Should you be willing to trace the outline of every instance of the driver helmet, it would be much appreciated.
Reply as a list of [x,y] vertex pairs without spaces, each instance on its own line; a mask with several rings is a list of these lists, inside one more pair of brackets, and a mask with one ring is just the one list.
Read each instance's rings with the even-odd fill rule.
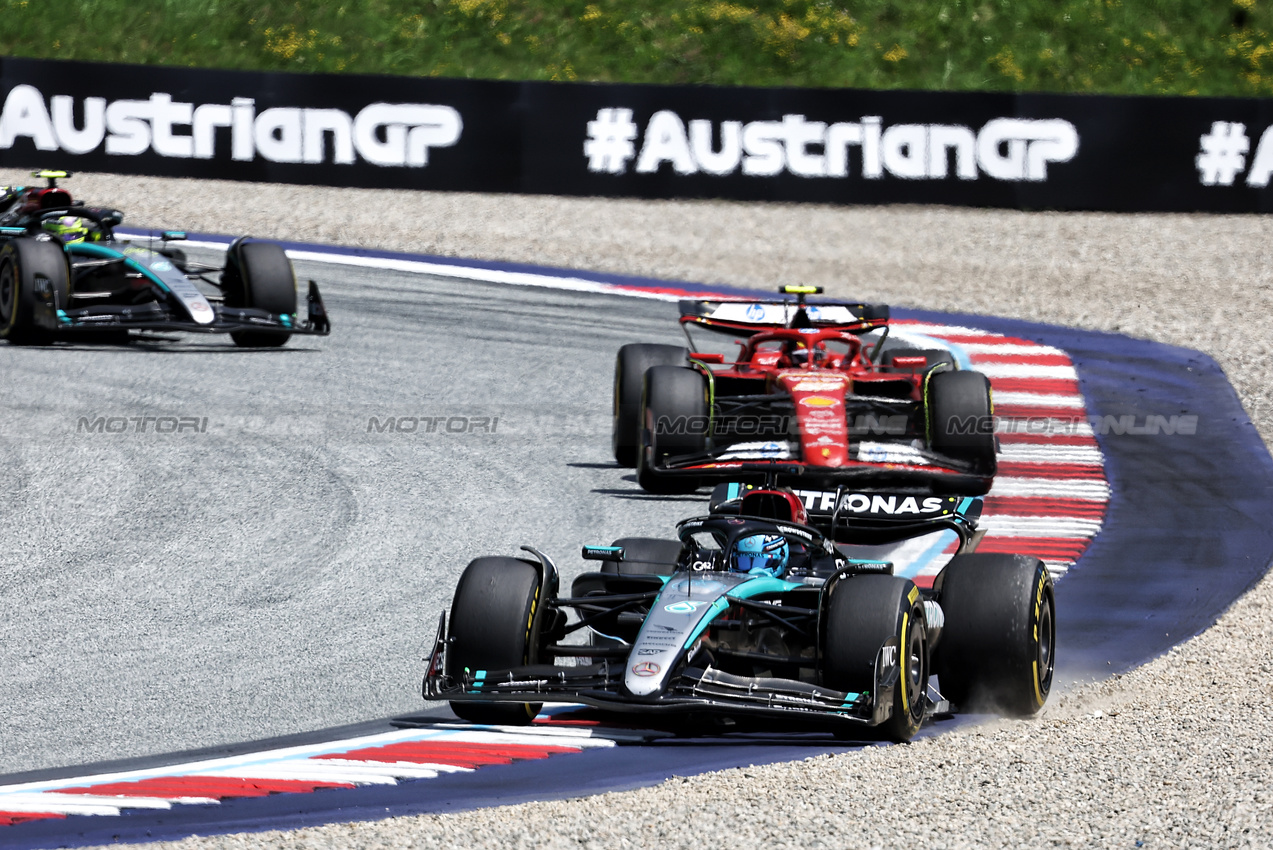
[[808,365],[819,366],[824,364],[827,358],[825,343],[819,342],[811,349],[802,342],[796,342],[790,356],[794,366],[801,367]]
[[82,241],[86,239],[89,232],[85,220],[79,217],[71,216],[61,216],[44,221],[42,225],[45,231],[59,237],[63,243],[69,243]]
[[735,541],[730,553],[729,564],[730,571],[746,573],[754,576],[761,575],[779,577],[787,568],[790,548],[784,536],[774,533],[761,533],[744,536]]

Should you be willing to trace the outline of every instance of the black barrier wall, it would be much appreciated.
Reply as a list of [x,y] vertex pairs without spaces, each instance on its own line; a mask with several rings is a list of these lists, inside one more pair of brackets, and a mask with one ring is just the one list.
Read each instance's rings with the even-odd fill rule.
[[1069,210],[1261,212],[1273,210],[1273,100],[1025,94],[646,86],[242,72],[11,59],[0,59],[0,166],[65,168],[106,172],[339,186],[669,198],[714,198],[842,203],[919,203]]

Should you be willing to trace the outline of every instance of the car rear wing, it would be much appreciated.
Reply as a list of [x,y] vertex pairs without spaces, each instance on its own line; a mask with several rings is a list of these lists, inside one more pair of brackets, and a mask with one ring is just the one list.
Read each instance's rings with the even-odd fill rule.
[[[981,497],[936,494],[922,491],[861,489],[842,486],[835,489],[792,489],[793,494],[802,501],[811,526],[831,535],[842,542],[881,543],[899,540],[943,529],[955,530],[962,542],[967,542],[976,532],[983,505]],[[732,505],[741,505],[744,496],[759,485],[743,483],[724,483],[714,488],[709,505],[711,513],[729,513]]]
[[683,300],[679,302],[681,322],[686,325],[696,325],[710,330],[737,335],[750,335],[772,329],[793,327],[836,328],[852,333],[863,333],[887,326],[889,319],[889,306],[843,301],[825,301],[807,303],[791,300]]

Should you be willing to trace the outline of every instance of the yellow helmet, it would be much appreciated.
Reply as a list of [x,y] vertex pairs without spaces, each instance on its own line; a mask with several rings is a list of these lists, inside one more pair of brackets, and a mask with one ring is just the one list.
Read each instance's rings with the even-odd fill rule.
[[71,243],[85,240],[90,232],[83,218],[72,216],[63,216],[43,221],[42,226],[44,230],[59,237],[63,243]]

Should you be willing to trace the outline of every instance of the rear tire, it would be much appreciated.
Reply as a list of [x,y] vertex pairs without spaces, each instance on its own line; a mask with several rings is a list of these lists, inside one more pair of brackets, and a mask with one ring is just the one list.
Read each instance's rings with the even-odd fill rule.
[[[517,559],[502,557],[485,557],[473,560],[464,571],[457,586],[450,613],[446,659],[446,674],[457,678],[466,671],[506,669],[537,662],[538,635],[534,633],[537,619],[533,614],[541,603],[539,570],[533,565]],[[470,722],[489,725],[525,725],[531,722],[542,706],[538,703],[487,703],[454,701],[449,704],[457,716]]]
[[892,716],[879,729],[890,739],[897,742],[909,741],[919,730],[926,709],[929,669],[926,624],[922,603],[912,581],[900,577],[881,575],[858,575],[842,579],[833,586],[825,615],[822,673],[824,684],[838,690],[859,693],[873,691],[876,660],[882,645],[891,637],[897,637],[900,672],[894,691]]
[[1055,627],[1053,583],[1045,565],[1038,559],[1017,554],[971,554],[954,556],[940,578],[940,603],[946,620],[935,656],[935,666],[942,694],[964,711],[989,711],[1015,717],[1032,716],[1042,708],[1050,690],[1054,667]]
[[925,391],[930,444],[933,451],[973,463],[977,470],[992,475],[996,466],[996,449],[990,384],[985,375],[974,371],[941,371],[931,375],[927,380]]
[[641,410],[642,427],[637,476],[639,485],[648,492],[658,494],[686,494],[696,492],[700,482],[694,477],[657,475],[650,466],[661,466],[669,457],[702,452],[706,447],[708,408],[706,378],[693,367],[654,366],[645,373]]
[[[236,241],[228,251],[222,281],[226,306],[260,309],[274,314],[286,314],[295,319],[297,310],[296,277],[291,262],[282,248],[274,243]],[[289,332],[265,330],[257,331],[231,331],[231,338],[239,347],[278,347],[284,345],[291,336]]]
[[616,358],[614,385],[612,444],[615,459],[622,467],[635,468],[638,462],[639,436],[641,425],[641,400],[645,372],[652,367],[662,365],[689,366],[688,348],[659,344],[629,344],[621,347]]
[[624,559],[620,561],[606,561],[602,563],[600,572],[623,575],[659,575],[670,576],[675,572],[682,548],[681,541],[652,538],[630,537],[615,540],[611,545],[624,548]]
[[65,309],[69,301],[70,281],[69,264],[63,247],[58,242],[19,237],[8,242],[0,252],[0,336],[14,345],[39,345],[52,343],[53,331],[36,325],[36,311],[48,296],[40,293],[42,289],[52,295],[56,304]]

